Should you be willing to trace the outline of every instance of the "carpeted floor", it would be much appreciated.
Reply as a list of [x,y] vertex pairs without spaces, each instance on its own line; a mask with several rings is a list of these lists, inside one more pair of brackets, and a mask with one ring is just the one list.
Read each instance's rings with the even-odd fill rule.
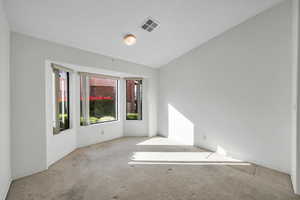
[[180,145],[165,138],[148,138],[126,137],[119,139],[94,145],[76,150],[52,166],[46,171],[14,181],[8,195],[7,200],[117,200],[236,200],[281,200],[300,199],[299,196],[293,195],[290,179],[288,175],[269,169],[233,159],[214,153],[193,147]]

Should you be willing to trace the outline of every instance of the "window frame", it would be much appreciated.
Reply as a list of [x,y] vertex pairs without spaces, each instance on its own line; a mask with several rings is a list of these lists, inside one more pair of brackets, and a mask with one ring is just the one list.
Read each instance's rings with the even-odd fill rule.
[[[71,97],[70,93],[71,87],[70,85],[71,81],[71,70],[68,69],[52,63],[51,66],[52,67],[53,79],[52,85],[53,89],[53,108],[54,106],[53,114],[53,118],[54,122],[52,127],[53,131],[53,135],[57,135],[61,133],[69,130],[72,128],[71,123],[71,101],[70,97]],[[68,128],[60,128],[60,124],[59,115],[60,114],[59,109],[58,94],[60,89],[60,85],[59,74],[60,70],[66,73],[67,77],[67,103]]]
[[[144,114],[143,109],[143,98],[144,100],[143,96],[144,90],[143,92],[144,85],[143,87],[144,83],[144,82],[143,78],[125,78],[125,91],[126,89],[125,94],[125,120],[128,121],[143,121],[143,112]],[[128,94],[127,87],[127,81],[141,81],[140,88],[141,86],[140,91],[140,105],[141,103],[140,108],[141,108],[140,111],[139,116],[141,116],[137,119],[129,119],[127,116],[128,111],[127,106],[127,92]]]
[[[81,107],[80,110],[80,118],[83,116],[85,120],[82,120],[86,123],[82,124],[80,119],[80,126],[90,126],[99,124],[108,123],[119,121],[119,91],[120,81],[119,77],[116,77],[98,74],[87,73],[83,72],[79,72],[80,78],[80,85],[84,80],[85,84],[82,86],[80,86],[80,96],[81,98],[81,94],[84,94],[83,96],[82,105],[85,104],[85,107]],[[96,77],[104,79],[110,79],[116,81],[115,92],[115,111],[116,111],[114,120],[105,121],[93,123],[90,123],[90,101],[85,97],[89,98],[90,94],[90,86],[89,81],[90,77]],[[81,89],[84,89],[83,93],[82,93]],[[82,113],[85,113],[85,116],[82,115]]]

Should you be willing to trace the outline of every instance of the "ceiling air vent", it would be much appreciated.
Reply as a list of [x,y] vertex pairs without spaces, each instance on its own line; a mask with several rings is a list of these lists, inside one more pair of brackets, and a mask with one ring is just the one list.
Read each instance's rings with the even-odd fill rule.
[[159,26],[159,23],[155,20],[149,17],[150,18],[148,18],[144,21],[146,22],[142,24],[141,28],[149,32],[151,32]]

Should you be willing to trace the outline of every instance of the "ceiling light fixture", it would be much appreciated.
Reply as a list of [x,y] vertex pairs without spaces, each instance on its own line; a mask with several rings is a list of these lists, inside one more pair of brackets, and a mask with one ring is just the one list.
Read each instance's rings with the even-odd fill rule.
[[123,40],[126,45],[130,46],[135,44],[136,42],[136,36],[132,34],[126,34],[128,35],[124,36]]

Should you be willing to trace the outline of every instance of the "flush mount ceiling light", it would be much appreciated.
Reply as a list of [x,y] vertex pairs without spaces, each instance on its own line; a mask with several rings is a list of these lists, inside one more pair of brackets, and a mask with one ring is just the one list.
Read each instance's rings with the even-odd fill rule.
[[126,45],[130,46],[135,44],[136,42],[136,36],[132,34],[126,34],[128,35],[124,36],[123,40]]

